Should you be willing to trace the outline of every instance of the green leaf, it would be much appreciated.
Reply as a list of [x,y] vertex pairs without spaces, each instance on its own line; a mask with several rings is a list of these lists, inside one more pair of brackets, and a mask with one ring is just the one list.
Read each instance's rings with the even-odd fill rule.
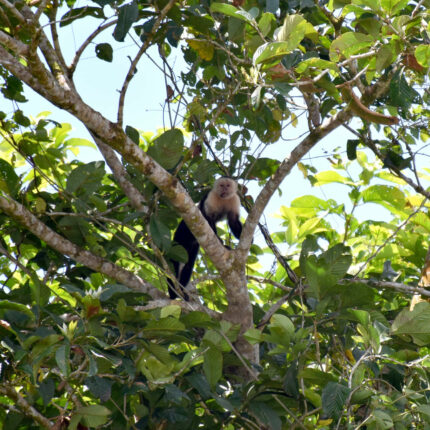
[[217,349],[213,348],[209,348],[209,350],[205,352],[204,357],[203,369],[207,380],[209,383],[212,389],[214,389],[217,383],[222,375],[223,357],[222,352]]
[[364,202],[368,202],[381,203],[385,202],[394,207],[401,210],[405,208],[406,202],[406,197],[402,191],[397,187],[385,185],[373,185],[364,190],[361,194],[361,196]]
[[355,32],[348,32],[344,33],[333,41],[330,47],[330,60],[334,62],[338,62],[342,57],[348,58],[352,56],[361,52],[367,51],[373,43],[373,37],[369,35],[364,34]]
[[307,22],[301,15],[293,14],[291,15],[287,15],[282,26],[279,30],[277,34],[277,41],[284,41],[288,43],[291,51],[298,47],[300,43],[306,35],[311,38],[313,35],[318,33],[309,22]]
[[95,397],[100,399],[103,403],[109,400],[111,396],[111,388],[114,382],[107,379],[97,376],[93,376],[85,379],[84,383]]
[[13,116],[14,119],[17,123],[18,124],[23,126],[26,127],[30,126],[31,123],[28,117],[25,116],[21,110],[16,110]]
[[375,425],[370,428],[374,428],[378,430],[385,430],[392,429],[394,425],[392,418],[386,412],[376,409],[378,410],[373,410],[368,421],[369,425],[373,424]]
[[101,59],[107,62],[112,62],[113,58],[113,50],[112,46],[108,43],[99,43],[101,44],[97,44],[95,48],[96,56]]
[[301,62],[297,65],[295,69],[297,73],[302,74],[311,69],[323,70],[328,69],[334,71],[336,76],[338,73],[338,69],[337,65],[333,62],[329,61],[319,58],[315,57],[311,57]]
[[223,3],[212,3],[210,6],[210,11],[216,13],[216,12],[247,22],[253,22],[254,20],[252,16],[248,13],[247,12],[238,10],[235,6]]
[[183,246],[179,245],[173,245],[168,251],[166,254],[167,257],[175,261],[185,263],[188,261],[188,254],[186,250]]
[[140,137],[139,132],[134,128],[128,125],[127,125],[125,129],[126,134],[135,144],[139,145]]
[[61,17],[60,23],[60,27],[66,26],[72,23],[76,20],[89,16],[100,19],[104,19],[106,18],[103,12],[103,8],[95,7],[84,6],[86,7],[75,8],[71,9]]
[[419,93],[410,85],[408,83],[404,75],[399,73],[392,78],[390,84],[390,88],[389,92],[390,102],[392,105],[400,107],[404,109],[408,109],[412,103],[417,103],[421,101],[421,97]]
[[16,197],[20,187],[20,183],[19,178],[14,169],[6,160],[0,158],[0,190],[4,191],[12,197]]
[[55,393],[55,383],[53,379],[49,378],[47,378],[40,384],[39,388],[39,392],[42,398],[43,402],[45,406],[49,404]]
[[104,406],[100,405],[91,405],[89,406],[81,407],[76,410],[76,414],[81,416],[83,420],[82,422],[87,425],[91,427],[96,427],[104,425],[108,420],[109,416],[112,412]]
[[63,375],[67,377],[70,373],[70,347],[67,345],[62,345],[58,348],[57,348],[55,356],[57,364],[59,368]]
[[336,419],[338,419],[344,410],[345,409],[346,401],[350,392],[349,388],[345,386],[335,382],[329,382],[324,388],[322,394],[322,404],[323,412],[329,417]]
[[251,179],[258,179],[262,180],[266,179],[272,175],[277,169],[280,163],[278,160],[267,158],[262,157],[257,159],[248,155],[249,162],[243,173],[244,177]]
[[270,335],[264,335],[266,340],[272,343],[288,348],[290,347],[290,339],[294,332],[294,326],[289,318],[281,314],[277,314],[272,317],[270,325],[269,324]]
[[430,65],[430,45],[420,45],[415,48],[415,57],[418,63],[424,67],[429,67]]
[[123,42],[127,34],[133,23],[137,21],[139,12],[137,2],[134,0],[132,2],[122,6],[119,8],[119,12],[118,21],[114,31],[113,36],[116,41]]
[[421,346],[430,344],[430,304],[426,302],[421,302],[416,304],[413,310],[404,309],[398,314],[393,323],[391,328],[391,332],[396,335],[409,335],[413,338],[414,343]]
[[276,59],[281,58],[285,55],[291,52],[295,47],[291,48],[292,44],[288,42],[284,42],[269,42],[262,45],[255,51],[253,58],[253,63],[256,65]]
[[166,131],[155,140],[148,150],[148,154],[163,167],[166,169],[173,169],[178,163],[182,157],[182,153],[184,144],[184,140],[182,132],[177,129],[172,129]]
[[349,160],[355,160],[357,157],[357,146],[361,143],[360,140],[356,139],[348,139],[347,144],[347,155]]
[[325,172],[320,172],[314,175],[315,180],[316,178],[315,186],[320,186],[332,183],[338,183],[348,185],[354,185],[356,184],[349,179],[339,174],[338,172],[334,171],[323,171]]
[[375,11],[378,11],[380,8],[380,1],[382,0],[352,0],[351,2],[353,5],[366,6],[370,8]]
[[265,12],[262,16],[258,22],[258,26],[261,32],[264,36],[267,36],[271,31],[272,27],[276,22],[275,16],[271,13]]
[[396,14],[406,7],[408,4],[408,0],[380,0],[380,2],[381,6],[384,11],[388,12],[389,15],[392,16]]
[[168,249],[171,243],[170,232],[169,228],[160,221],[154,213],[150,219],[150,228],[151,236],[157,246],[162,250]]
[[317,385],[321,387],[325,386],[328,382],[334,382],[338,379],[333,375],[315,368],[305,368],[298,373],[298,378],[303,379],[310,385]]
[[250,412],[261,422],[266,425],[268,429],[273,430],[282,430],[282,422],[279,416],[276,412],[270,405],[269,403],[265,403],[257,401],[252,401],[249,405]]
[[100,161],[95,161],[87,164],[81,164],[71,172],[67,179],[66,191],[72,193],[76,193],[83,196],[89,196],[97,191],[102,186],[102,179],[105,175],[104,162]]
[[0,300],[0,310],[4,309],[5,310],[10,310],[17,311],[23,313],[28,316],[31,320],[35,320],[35,316],[31,309],[30,309],[25,305],[20,303],[16,303],[8,300]]

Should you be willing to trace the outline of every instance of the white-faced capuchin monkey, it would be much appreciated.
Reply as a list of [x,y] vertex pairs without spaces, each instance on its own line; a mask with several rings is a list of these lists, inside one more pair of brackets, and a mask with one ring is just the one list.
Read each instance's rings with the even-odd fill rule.
[[[221,220],[227,218],[229,226],[235,237],[239,240],[242,230],[242,225],[240,221],[240,200],[237,194],[237,184],[233,179],[226,177],[220,177],[214,184],[212,190],[199,202],[199,208],[205,218],[221,242],[216,230],[216,223]],[[180,285],[184,300],[189,300],[188,296],[185,291],[191,277],[199,249],[199,244],[194,236],[182,219],[174,235],[174,241],[178,244],[185,248],[188,254],[188,260],[185,264],[172,260],[175,276]],[[175,299],[178,295],[174,288],[174,283],[169,278],[169,294],[171,299]]]

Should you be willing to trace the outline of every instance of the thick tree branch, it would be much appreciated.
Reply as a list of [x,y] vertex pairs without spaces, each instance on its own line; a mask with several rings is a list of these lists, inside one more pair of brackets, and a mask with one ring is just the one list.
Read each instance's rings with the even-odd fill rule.
[[48,419],[44,416],[39,413],[35,408],[28,403],[26,399],[19,394],[14,387],[12,387],[5,385],[0,385],[0,394],[4,395],[15,402],[15,404],[23,414],[27,417],[33,419],[37,423],[44,428],[49,429],[53,428],[53,423]]
[[284,159],[273,176],[268,180],[255,201],[255,203],[249,214],[244,226],[242,236],[243,240],[240,243],[238,248],[241,252],[241,257],[243,261],[245,260],[252,242],[252,237],[261,215],[274,193],[278,188],[281,183],[294,167],[320,140],[352,117],[352,112],[345,110],[339,112],[334,116],[323,122],[323,124],[316,128],[294,148],[288,157]]
[[39,79],[35,79],[31,72],[21,65],[18,60],[9,54],[6,49],[0,46],[0,63],[18,78],[22,80],[34,90],[58,107],[67,111],[82,121],[93,134],[120,153],[126,160],[132,164],[162,191],[183,218],[218,270],[228,270],[232,263],[230,256],[231,252],[222,246],[207,222],[186,191],[177,179],[173,177],[132,141],[117,124],[110,122],[98,112],[83,102],[79,95],[71,88],[66,90],[57,83],[38,60],[34,59],[33,64]]
[[0,209],[10,216],[55,250],[68,256],[74,260],[94,270],[112,278],[121,283],[136,291],[148,294],[154,298],[165,298],[164,294],[160,290],[156,289],[136,275],[124,269],[109,261],[80,248],[58,234],[44,224],[22,205],[10,197],[0,196]]

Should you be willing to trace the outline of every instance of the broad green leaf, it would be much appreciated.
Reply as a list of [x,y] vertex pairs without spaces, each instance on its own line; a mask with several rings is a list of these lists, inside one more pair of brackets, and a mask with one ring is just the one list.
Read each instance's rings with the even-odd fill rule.
[[394,425],[393,420],[387,413],[381,410],[377,409],[378,410],[373,410],[368,421],[369,425],[373,424],[372,428],[374,428],[380,430],[385,430],[392,429]]
[[299,63],[296,68],[296,72],[299,74],[303,74],[308,70],[316,69],[322,71],[326,69],[332,70],[337,76],[338,72],[338,66],[333,62],[316,57],[312,57],[305,60]]
[[181,314],[181,307],[177,305],[170,305],[168,306],[164,306],[161,310],[160,314],[160,318],[166,318],[170,316],[172,316],[176,318],[179,318]]
[[427,214],[423,213],[419,213],[415,215],[413,219],[414,223],[424,228],[430,233],[430,220]]
[[375,11],[377,11],[379,10],[381,6],[380,5],[381,0],[352,0],[351,2],[353,5],[366,6],[370,8]]
[[182,157],[182,153],[184,144],[184,138],[182,132],[177,129],[171,129],[160,135],[153,143],[148,150],[148,154],[163,167],[166,169],[171,169],[176,166]]
[[332,183],[338,183],[348,185],[356,185],[350,179],[343,176],[338,173],[339,172],[333,171],[323,171],[325,172],[320,172],[315,175],[314,176],[316,180],[315,186],[320,186]]
[[310,234],[315,234],[323,231],[327,231],[328,229],[323,223],[323,222],[322,218],[316,217],[305,221],[300,227],[298,233],[298,238],[303,238]]
[[262,16],[258,22],[258,26],[261,32],[264,36],[266,36],[271,32],[272,26],[276,21],[275,16],[271,13],[265,12]]
[[162,250],[169,249],[171,242],[171,234],[169,228],[159,220],[159,218],[155,214],[150,217],[150,228],[151,236],[157,246]]
[[31,309],[29,309],[26,305],[19,303],[14,302],[7,300],[0,300],[0,310],[10,310],[17,311],[23,313],[28,316],[31,320],[35,320],[35,316]]
[[39,392],[42,398],[43,402],[45,406],[49,404],[55,393],[55,383],[53,379],[49,378],[47,378],[41,382],[39,388]]
[[254,18],[250,14],[243,11],[241,11],[235,7],[235,6],[223,3],[211,3],[210,8],[211,12],[216,12],[221,13],[228,16],[239,19],[246,22],[252,22]]
[[385,69],[392,64],[395,60],[396,56],[391,46],[389,45],[384,45],[378,49],[376,56],[375,66],[377,71],[380,72]]
[[133,1],[120,7],[119,8],[118,22],[113,33],[114,39],[119,42],[123,42],[127,34],[133,23],[137,21],[139,12],[137,2],[134,0]]
[[170,318],[164,318],[160,320],[152,322],[152,321],[147,324],[144,330],[147,331],[181,331],[185,329],[184,325],[176,318],[168,317]]
[[426,302],[421,302],[416,305],[412,311],[408,309],[404,309],[398,314],[393,323],[391,328],[391,332],[396,335],[408,335],[412,337],[415,344],[421,346],[430,344],[430,304]]
[[207,61],[211,61],[214,55],[214,46],[210,43],[204,40],[196,39],[187,39],[187,43],[192,49],[196,51],[200,58]]
[[409,84],[404,75],[397,73],[392,79],[390,83],[390,91],[389,89],[390,102],[393,106],[397,106],[406,109],[410,107],[412,103],[419,102],[421,98],[420,94]]
[[322,394],[322,406],[324,413],[329,417],[336,419],[341,415],[344,410],[345,406],[350,390],[348,387],[335,382],[329,382],[324,388]]
[[364,190],[361,194],[361,196],[364,202],[370,202],[379,203],[383,202],[387,203],[400,210],[405,208],[406,201],[406,197],[404,193],[397,187],[385,185],[373,185]]
[[328,383],[337,381],[337,377],[329,373],[320,370],[316,368],[312,368],[308,367],[303,369],[304,370],[299,371],[298,378],[303,379],[307,382],[307,385],[317,385],[321,387],[325,386]]
[[209,348],[209,350],[205,352],[204,356],[204,360],[203,369],[207,380],[212,388],[213,390],[222,375],[223,357],[222,352],[217,349],[213,348]]
[[57,348],[55,355],[56,361],[59,368],[63,375],[67,377],[70,373],[70,346],[64,344]]
[[291,52],[296,46],[292,47],[292,44],[288,42],[269,42],[260,46],[255,52],[253,58],[253,63],[256,65],[266,62],[272,61],[281,58],[285,55]]
[[266,179],[272,175],[276,170],[280,164],[278,160],[262,157],[256,159],[250,156],[247,156],[249,161],[247,166],[244,171],[243,175],[251,179],[259,179],[261,180]]
[[88,196],[98,190],[102,184],[102,179],[105,174],[104,163],[101,161],[97,161],[86,164],[81,164],[71,172],[67,179],[67,183],[66,188],[67,192]]
[[[302,196],[295,199],[291,202],[291,207],[300,209],[301,208],[314,208],[317,210],[327,210],[330,206],[328,202],[315,196],[311,195],[304,195],[306,196]],[[300,215],[300,213],[296,214]]]
[[180,245],[174,245],[167,251],[166,256],[169,258],[174,260],[178,262],[186,263],[188,260],[188,254],[185,248]]
[[140,138],[139,133],[136,129],[128,125],[127,125],[125,129],[125,131],[127,135],[135,144],[139,145]]
[[19,178],[14,169],[6,160],[0,158],[0,190],[4,191],[12,197],[16,197],[20,186]]
[[265,424],[265,428],[272,430],[282,430],[282,422],[277,412],[272,408],[270,404],[254,400],[250,402],[249,408],[252,414],[257,418],[259,422]]
[[93,395],[98,398],[103,402],[105,402],[109,400],[111,396],[111,389],[114,382],[104,378],[100,377],[96,375],[96,376],[89,377],[84,380],[85,384]]
[[113,50],[112,46],[108,43],[99,43],[101,44],[97,44],[95,48],[96,56],[101,59],[107,62],[112,62],[113,58]]
[[353,32],[344,33],[333,41],[330,47],[330,60],[334,62],[338,62],[342,57],[348,58],[352,56],[361,52],[367,51],[373,43],[373,37],[365,34]]
[[415,48],[415,57],[419,64],[424,67],[429,67],[430,65],[430,45],[420,45]]
[[392,16],[396,14],[406,7],[408,3],[408,0],[380,0],[380,3],[383,10],[387,12],[390,16]]
[[[298,46],[305,36],[305,35],[308,30],[308,22],[300,15],[288,15],[285,19],[283,25],[279,30],[276,36],[278,41],[283,42],[288,42],[290,46],[290,50],[294,50]],[[312,30],[314,28],[311,26]]]
[[98,7],[93,7],[85,6],[71,9],[61,17],[61,19],[59,22],[61,28],[72,23],[76,20],[89,16],[96,18],[102,19],[106,19],[102,8]]
[[76,414],[81,416],[85,424],[91,427],[98,427],[104,425],[108,421],[111,411],[107,407],[100,405],[91,405],[89,406],[81,407],[76,410]]

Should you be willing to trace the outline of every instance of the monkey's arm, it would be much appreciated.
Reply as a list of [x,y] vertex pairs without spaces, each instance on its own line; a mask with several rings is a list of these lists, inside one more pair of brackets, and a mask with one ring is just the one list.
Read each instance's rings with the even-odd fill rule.
[[231,230],[236,238],[239,239],[242,231],[242,224],[240,221],[238,213],[230,212],[228,214],[228,223]]

